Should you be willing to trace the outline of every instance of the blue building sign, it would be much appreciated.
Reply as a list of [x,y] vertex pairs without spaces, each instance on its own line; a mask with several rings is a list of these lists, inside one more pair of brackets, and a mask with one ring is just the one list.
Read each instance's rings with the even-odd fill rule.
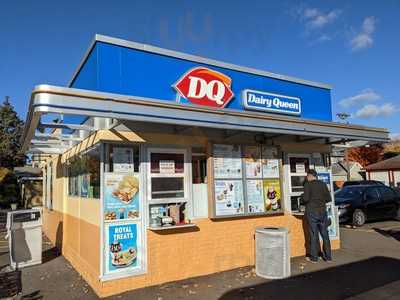
[[300,98],[264,92],[251,90],[245,90],[242,92],[243,104],[245,109],[252,110],[264,111],[282,114],[299,115],[301,114],[301,103]]

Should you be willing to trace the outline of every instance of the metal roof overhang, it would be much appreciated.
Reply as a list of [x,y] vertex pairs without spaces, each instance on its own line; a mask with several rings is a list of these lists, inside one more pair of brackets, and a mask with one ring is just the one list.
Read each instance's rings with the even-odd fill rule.
[[[389,142],[388,132],[386,129],[366,127],[362,126],[302,119],[294,117],[228,109],[217,109],[140,97],[61,87],[46,85],[38,85],[32,93],[24,134],[22,138],[24,152],[30,149],[32,139],[36,139],[35,135],[37,127],[46,126],[40,120],[41,115],[48,113],[57,113],[67,115],[84,115],[90,117],[100,117],[124,120],[169,124],[174,125],[207,127],[219,129],[240,130],[256,132],[325,138],[329,138],[331,143],[347,140],[359,140],[371,142]],[[46,153],[62,153],[65,149],[59,148]],[[46,124],[54,128],[53,124]]]

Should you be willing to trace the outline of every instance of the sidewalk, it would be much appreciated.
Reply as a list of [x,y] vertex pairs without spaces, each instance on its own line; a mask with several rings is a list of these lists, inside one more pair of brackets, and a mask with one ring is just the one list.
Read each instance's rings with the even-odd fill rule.
[[[260,278],[255,275],[252,267],[243,268],[188,280],[138,290],[107,298],[108,300],[115,299],[154,299],[158,300],[181,299],[280,299],[351,299],[355,300],[366,299],[399,299],[400,291],[400,243],[395,232],[400,232],[400,223],[393,222],[371,223],[360,229],[341,228],[342,240],[342,249],[334,252],[334,263],[330,264],[323,262],[312,264],[301,258],[292,259],[292,277],[287,279],[271,281]],[[44,264],[24,269],[22,273],[23,293],[16,299],[98,299],[93,291],[62,256],[57,256],[56,251],[45,241]],[[5,256],[0,253],[0,267],[4,262]]]

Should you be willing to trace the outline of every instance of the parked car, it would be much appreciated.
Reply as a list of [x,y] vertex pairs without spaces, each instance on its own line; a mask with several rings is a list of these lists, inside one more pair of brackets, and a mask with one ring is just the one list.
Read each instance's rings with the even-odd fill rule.
[[348,181],[344,182],[342,187],[357,185],[386,185],[382,182],[373,180],[360,180],[356,181]]
[[361,226],[368,220],[374,220],[386,218],[395,218],[400,220],[400,195],[391,188],[384,185],[349,185],[335,192],[335,203],[338,207],[339,215],[339,220],[341,223],[350,222],[355,226]]

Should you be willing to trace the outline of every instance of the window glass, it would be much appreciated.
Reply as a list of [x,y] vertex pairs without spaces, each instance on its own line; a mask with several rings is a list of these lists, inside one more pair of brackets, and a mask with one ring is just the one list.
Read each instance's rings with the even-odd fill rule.
[[347,186],[343,188],[334,193],[336,197],[346,198],[349,198],[361,195],[363,193],[364,189],[364,188],[356,186]]
[[151,173],[160,174],[158,173],[169,174],[184,173],[184,154],[172,153],[151,153]]
[[307,173],[309,170],[309,158],[299,157],[291,157],[290,159],[289,157],[290,168],[290,172],[293,173]]
[[85,153],[75,157],[69,161],[67,166],[68,172],[68,195],[73,197],[96,198],[100,198],[100,147],[95,147]]
[[204,155],[200,156],[192,156],[192,170],[193,184],[203,183],[207,183],[207,159],[205,155],[203,156]]
[[294,176],[292,175],[290,179],[291,181],[291,192],[294,193],[299,192],[303,192],[304,190],[304,184],[306,177],[307,176]]
[[[133,157],[130,159],[133,159],[133,171],[137,173],[138,171],[139,173],[139,147],[137,146],[129,146],[131,147],[126,146],[114,145],[110,144],[109,157],[110,168],[110,172],[118,172],[122,170],[114,170],[114,162],[116,165],[120,165],[123,163],[128,163],[129,158],[125,158],[121,157],[120,152],[121,154],[121,150],[125,149],[127,154],[131,153]],[[123,161],[117,161],[122,158]],[[120,157],[119,158],[115,157],[116,155]],[[123,169],[121,167],[121,165],[119,169]],[[128,171],[130,170],[126,170],[124,171]]]
[[395,196],[395,195],[394,191],[389,188],[385,187],[379,187],[379,194],[380,194],[383,201],[385,201],[392,200]]
[[[376,189],[374,188],[370,188],[366,190],[365,195],[366,200],[369,201],[375,202],[379,200],[379,196]],[[354,187],[353,190],[355,189]]]
[[169,198],[184,198],[184,177],[153,177],[151,181],[152,199]]

